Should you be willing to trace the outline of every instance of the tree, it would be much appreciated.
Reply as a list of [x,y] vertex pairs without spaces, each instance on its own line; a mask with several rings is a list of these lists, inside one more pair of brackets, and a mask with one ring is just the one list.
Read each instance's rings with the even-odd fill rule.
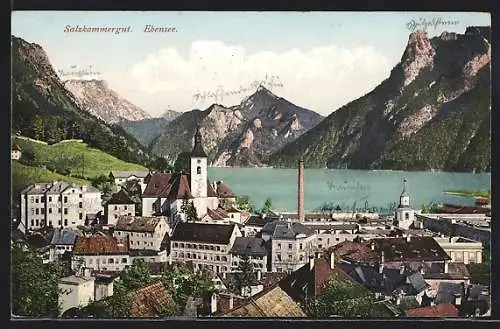
[[151,274],[150,273],[148,264],[142,260],[134,260],[133,265],[129,268],[122,272],[120,276],[120,282],[126,292],[129,292],[146,286],[152,282]]
[[39,140],[43,140],[44,138],[44,125],[45,125],[43,117],[36,115],[32,118],[31,130],[32,128],[33,135],[35,139]]
[[31,250],[24,250],[19,246],[14,246],[12,253],[12,303],[13,313],[20,316],[43,317],[55,317],[59,316],[60,310],[58,301],[59,293],[58,283],[62,273],[57,263],[44,264],[35,252]]
[[195,207],[192,201],[189,201],[189,198],[186,193],[186,195],[184,195],[183,200],[181,206],[181,212],[185,214],[186,221],[198,221],[198,215]]
[[262,214],[267,214],[272,213],[272,209],[271,211],[272,205],[272,201],[269,197],[265,202],[263,207],[261,211]]
[[156,157],[150,164],[151,169],[152,169],[163,172],[171,169],[171,167],[165,158],[161,157]]
[[379,317],[390,316],[383,305],[376,304],[374,298],[361,287],[348,282],[331,279],[325,283],[323,294],[316,298],[312,298],[306,306],[313,317],[329,317],[333,316],[348,317]]
[[251,212],[253,212],[253,207],[251,204],[249,197],[249,196],[244,195],[246,196],[237,196],[236,199],[236,207],[241,210]]
[[174,163],[174,171],[177,172],[189,172],[190,170],[191,162],[191,153],[189,152],[183,152],[178,155],[176,160]]
[[112,318],[121,318],[130,316],[131,312],[132,302],[131,298],[125,288],[121,282],[117,282],[114,286],[113,291],[113,295],[108,299],[106,301],[104,308],[105,317]]
[[122,189],[124,189],[134,202],[136,215],[140,215],[142,212],[142,199],[141,201],[142,190],[140,184],[138,180],[128,180],[122,187]]
[[238,287],[242,292],[242,296],[246,294],[246,289],[251,286],[254,280],[253,271],[253,264],[250,260],[249,255],[243,255],[240,262],[238,266],[238,271],[236,275],[236,279]]

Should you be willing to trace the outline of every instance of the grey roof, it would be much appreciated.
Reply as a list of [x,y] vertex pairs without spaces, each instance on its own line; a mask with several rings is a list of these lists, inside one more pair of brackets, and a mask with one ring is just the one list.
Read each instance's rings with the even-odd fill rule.
[[419,293],[423,291],[429,287],[429,284],[426,282],[421,273],[414,273],[407,277],[409,283],[416,292]]
[[47,194],[54,195],[60,194],[60,193],[70,186],[70,184],[65,182],[56,182],[56,183],[52,185],[50,189],[48,190]]
[[57,229],[55,230],[51,241],[51,245],[72,245],[75,243],[76,237],[76,233],[74,230],[68,229],[64,228],[66,229]]
[[257,226],[262,227],[266,224],[276,219],[275,217],[264,217],[257,215],[251,215],[244,224],[250,226]]
[[333,224],[331,225],[306,225],[306,227],[307,227],[314,230],[354,230],[358,229],[358,225],[356,224]]
[[149,173],[148,171],[111,171],[112,176],[115,178],[127,178],[131,176],[134,176],[142,178],[146,177]]
[[38,183],[30,185],[21,191],[21,194],[33,195],[37,195],[46,193],[49,189],[51,187],[52,183],[48,182],[43,182],[45,183]]
[[267,251],[264,244],[264,240],[260,238],[246,237],[237,237],[229,253],[241,255],[256,256],[263,256],[267,255]]
[[306,227],[306,226],[299,223],[292,223],[283,221],[275,220],[275,221],[265,224],[261,231],[263,233],[267,233],[271,235],[275,239],[294,239],[297,235],[302,234],[309,236],[313,234],[313,231]]
[[79,285],[88,281],[93,280],[94,280],[94,278],[88,277],[83,277],[72,275],[71,276],[65,277],[60,279],[60,283],[70,284],[75,285]]
[[448,304],[453,303],[455,294],[460,294],[458,295],[463,296],[464,292],[464,287],[461,283],[443,282],[439,282],[438,288],[435,299],[435,304]]

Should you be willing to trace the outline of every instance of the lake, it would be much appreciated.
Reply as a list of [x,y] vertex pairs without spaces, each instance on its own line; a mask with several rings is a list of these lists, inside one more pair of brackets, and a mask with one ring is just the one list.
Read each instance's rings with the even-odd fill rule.
[[[344,209],[352,208],[355,201],[357,208],[372,207],[388,209],[391,203],[398,203],[402,188],[402,179],[407,178],[407,189],[412,207],[418,208],[423,204],[427,204],[431,202],[450,203],[460,203],[466,205],[474,205],[474,200],[464,197],[442,194],[446,190],[462,189],[485,190],[491,189],[491,173],[420,172],[388,171],[354,170],[322,169],[305,169],[304,175],[305,183],[305,210],[316,210],[326,203],[340,206]],[[267,198],[271,198],[274,210],[283,211],[296,211],[297,205],[297,169],[251,168],[209,168],[208,173],[210,181],[221,180],[230,187],[236,195],[248,195],[254,206],[261,208]]]

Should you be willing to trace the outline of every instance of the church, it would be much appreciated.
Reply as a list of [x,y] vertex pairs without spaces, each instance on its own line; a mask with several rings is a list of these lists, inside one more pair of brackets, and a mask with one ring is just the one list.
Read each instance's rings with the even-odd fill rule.
[[198,218],[205,218],[211,214],[216,214],[224,213],[225,205],[233,204],[235,201],[235,194],[221,181],[217,181],[212,183],[208,180],[207,155],[204,150],[200,131],[197,127],[194,140],[194,146],[191,153],[190,166],[190,173],[150,173],[145,179],[146,188],[142,194],[142,216],[166,216],[172,219],[183,219],[183,214],[181,214],[181,208],[183,200],[187,198],[192,201],[197,212]]
[[406,185],[407,181],[405,178],[403,181],[403,190],[400,196],[400,200],[399,205],[395,212],[395,224],[400,228],[404,229],[408,229],[414,224],[415,220],[415,212],[410,206],[410,198],[408,193],[406,189]]

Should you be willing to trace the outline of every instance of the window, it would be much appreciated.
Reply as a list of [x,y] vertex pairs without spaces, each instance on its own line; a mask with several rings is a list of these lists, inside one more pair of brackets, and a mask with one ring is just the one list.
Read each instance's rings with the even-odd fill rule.
[[39,198],[36,198],[35,201],[35,203],[39,203]]
[[64,214],[68,214],[68,208],[64,208]]
[[405,213],[405,220],[409,220],[409,213]]
[[90,258],[88,261],[89,265],[92,265],[93,261],[94,260]]
[[283,272],[283,269],[281,267],[277,267],[277,272]]
[[52,226],[52,221],[49,221],[49,226]]
[[84,196],[81,194],[79,194],[79,198],[82,198]]
[[319,247],[317,248],[320,248],[321,250],[322,246],[321,244],[317,246]]
[[35,210],[36,215],[40,214],[39,213],[39,209],[37,207]]
[[48,213],[51,214],[52,212],[52,208],[48,208]]
[[31,226],[34,226],[34,220],[31,220]]
[[197,174],[201,174],[201,168],[199,165],[197,168]]
[[288,254],[288,260],[292,260],[292,254]]
[[279,250],[280,248],[281,250],[281,244],[279,242],[277,246]]
[[52,202],[52,198],[53,197],[49,196],[49,202]]
[[81,213],[79,213],[79,219],[82,220],[83,218],[83,214]]
[[65,203],[69,202],[67,200],[67,196],[64,196],[64,203]]
[[128,215],[129,216],[133,215],[129,212]]
[[68,224],[68,220],[66,219],[64,219],[64,226],[67,226]]
[[83,203],[81,202],[79,202],[79,208],[82,208],[83,207]]
[[45,198],[43,195],[41,198],[41,203],[45,202]]
[[58,212],[60,215],[61,211],[61,208],[58,208]]
[[60,221],[62,220],[58,220],[58,225],[60,226],[62,222]]
[[178,243],[176,242],[175,241],[173,245],[175,246],[173,247],[178,247]]
[[303,248],[303,244],[301,242],[299,246],[300,250],[304,249]]
[[283,260],[281,258],[281,254],[277,254],[277,260],[279,261]]
[[150,262],[155,262],[155,258],[150,258]]
[[340,239],[341,238],[336,238],[336,241],[339,241]]
[[34,211],[35,211],[33,207],[31,210],[31,215],[34,215]]
[[114,264],[114,259],[110,258],[108,261],[109,264]]
[[122,258],[121,263],[123,264],[127,263],[127,258]]
[[34,203],[34,197],[32,197],[34,196],[30,197],[30,202],[33,203]]
[[124,208],[124,210],[127,210],[127,205],[125,205]]
[[292,249],[292,244],[289,244],[288,247],[290,249]]
[[114,218],[117,219],[118,215],[116,214],[115,213]]
[[38,219],[34,222],[36,222],[36,226],[39,226],[39,220]]

